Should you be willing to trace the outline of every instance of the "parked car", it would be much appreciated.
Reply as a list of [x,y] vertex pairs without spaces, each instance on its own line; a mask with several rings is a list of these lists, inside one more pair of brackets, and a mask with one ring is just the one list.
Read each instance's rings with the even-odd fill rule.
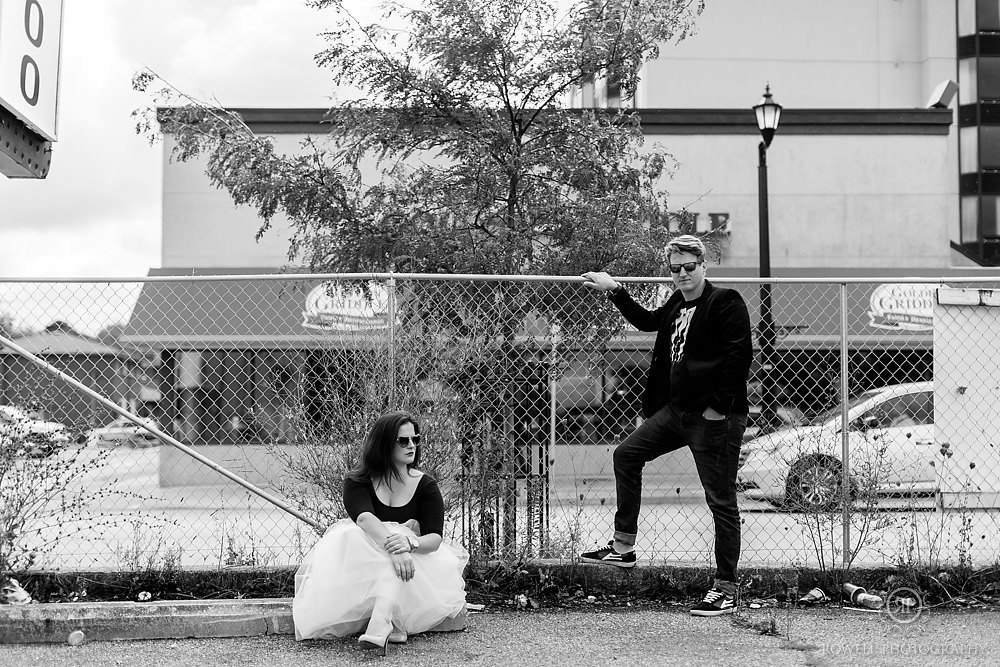
[[32,457],[39,458],[51,455],[69,442],[69,434],[64,424],[35,418],[21,408],[13,406],[0,406],[0,437],[7,439],[11,446],[17,447],[20,452]]
[[[775,421],[772,425],[773,431],[806,424],[805,416],[802,410],[794,404],[787,389],[783,385],[777,384],[774,395],[776,402],[774,410]],[[747,424],[742,441],[747,442],[761,435],[761,430],[764,426],[762,418],[763,389],[761,381],[755,380],[748,383],[748,394],[749,408]]]
[[[867,391],[848,402],[848,436],[852,495],[863,489],[876,494],[909,494],[935,491],[937,485],[935,467],[933,387],[931,381],[887,386]],[[842,475],[841,454],[842,450],[841,407],[837,406],[811,420],[808,425],[789,428],[756,438],[744,444],[741,451],[737,485],[748,498],[768,501],[794,509],[816,510],[829,508],[837,504],[841,496]]]
[[[83,433],[83,442],[89,446],[102,446],[111,447],[122,445],[133,447],[147,447],[159,444],[158,438],[126,417],[119,417],[105,426],[89,429]],[[158,428],[157,421],[143,417],[140,421],[153,428]]]
[[[805,425],[807,421],[802,410],[792,405],[777,405],[774,411],[776,422],[775,431],[783,430],[793,427]],[[761,419],[762,407],[757,404],[750,404],[747,425],[744,435],[743,440],[747,442],[756,438],[760,435],[763,424]]]

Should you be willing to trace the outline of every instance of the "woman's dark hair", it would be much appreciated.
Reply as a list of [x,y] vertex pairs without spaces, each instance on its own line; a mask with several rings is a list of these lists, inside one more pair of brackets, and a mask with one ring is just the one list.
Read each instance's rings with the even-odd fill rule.
[[[347,478],[360,482],[384,479],[390,484],[392,478],[402,482],[402,478],[397,470],[391,463],[392,455],[397,443],[399,429],[405,424],[412,424],[415,434],[420,434],[419,422],[407,412],[397,411],[384,414],[374,423],[365,439],[360,463],[348,473]],[[418,447],[410,468],[418,466],[420,458],[420,448]]]

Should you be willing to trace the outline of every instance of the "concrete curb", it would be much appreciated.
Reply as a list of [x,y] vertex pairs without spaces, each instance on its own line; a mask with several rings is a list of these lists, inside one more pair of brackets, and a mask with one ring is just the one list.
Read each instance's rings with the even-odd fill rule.
[[[206,601],[67,603],[49,603],[0,606],[0,643],[62,643],[68,641],[70,633],[80,629],[88,641],[233,637],[294,634],[290,598]],[[433,631],[455,631],[467,627],[467,613],[463,613],[436,626]]]

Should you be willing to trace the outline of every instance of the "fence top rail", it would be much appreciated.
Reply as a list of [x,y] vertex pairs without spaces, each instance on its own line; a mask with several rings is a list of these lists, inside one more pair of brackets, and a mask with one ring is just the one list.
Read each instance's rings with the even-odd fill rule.
[[[391,273],[295,273],[241,274],[102,277],[0,277],[0,284],[27,284],[42,283],[85,284],[199,282],[227,282],[321,280],[327,281],[340,280],[388,281],[393,280],[432,281],[523,282],[581,283],[585,280],[579,276],[477,274]],[[972,276],[932,276],[786,277],[753,277],[709,276],[712,282],[723,284],[821,284],[834,285],[900,283],[910,284],[921,283],[969,283],[1000,282],[1000,271],[994,275]],[[624,283],[670,283],[672,278],[665,276],[615,277],[616,281]]]

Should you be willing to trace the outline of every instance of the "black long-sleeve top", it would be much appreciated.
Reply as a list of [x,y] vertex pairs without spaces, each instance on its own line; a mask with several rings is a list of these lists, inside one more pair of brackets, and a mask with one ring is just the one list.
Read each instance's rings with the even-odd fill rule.
[[441,535],[443,530],[444,514],[443,498],[437,483],[431,476],[425,473],[421,477],[411,500],[404,505],[396,507],[388,506],[379,501],[371,482],[360,482],[347,478],[343,485],[343,500],[346,511],[353,521],[357,521],[358,515],[368,511],[381,521],[390,521],[402,524],[411,519],[415,519],[420,523],[421,534],[425,535],[433,533]]

